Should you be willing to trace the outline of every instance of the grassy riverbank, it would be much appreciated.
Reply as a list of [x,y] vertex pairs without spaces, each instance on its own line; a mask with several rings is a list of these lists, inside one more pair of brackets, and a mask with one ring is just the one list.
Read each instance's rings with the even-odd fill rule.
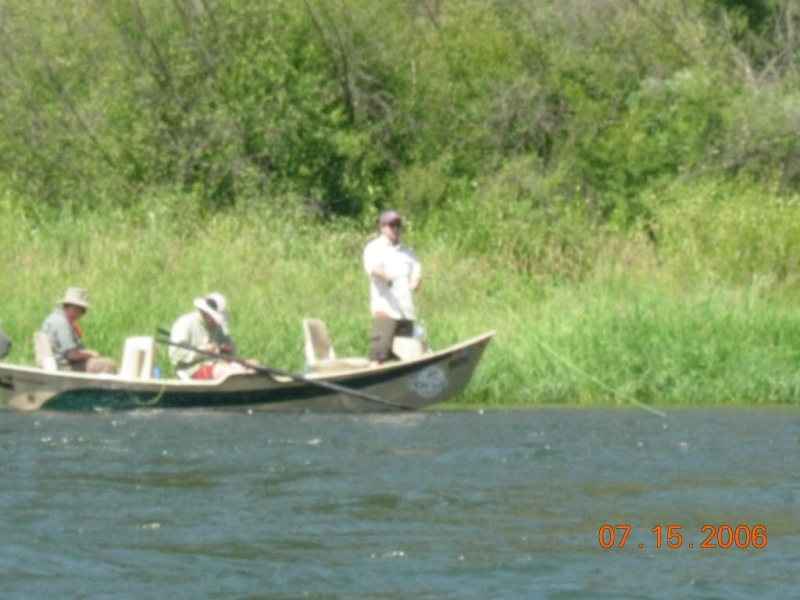
[[[459,401],[479,404],[592,404],[638,402],[654,405],[796,403],[800,398],[800,313],[795,309],[800,256],[796,199],[761,203],[745,196],[720,203],[708,189],[674,191],[680,202],[665,201],[656,243],[647,235],[584,230],[569,251],[553,241],[546,224],[519,224],[533,249],[537,239],[550,240],[529,253],[526,270],[505,251],[474,250],[482,228],[479,206],[469,216],[460,211],[420,225],[411,214],[404,240],[418,252],[426,272],[418,303],[432,346],[439,348],[491,328],[498,331],[470,388]],[[326,320],[340,355],[363,355],[367,349],[366,281],[360,265],[360,248],[373,232],[371,224],[349,221],[317,222],[306,217],[262,210],[238,210],[202,217],[188,199],[163,196],[134,212],[111,209],[81,214],[68,212],[32,217],[7,202],[2,212],[0,319],[15,342],[12,362],[32,363],[30,336],[69,285],[88,286],[94,307],[82,321],[88,346],[119,359],[124,336],[151,334],[191,308],[193,298],[215,289],[229,296],[233,330],[244,355],[296,372],[303,366],[300,319],[312,315]],[[161,347],[159,362],[167,370],[166,351]]]
[[797,2],[554,0],[471,0],[424,2],[325,0],[274,3],[125,0],[41,2],[6,0],[2,11],[5,67],[0,73],[0,274],[0,319],[16,341],[13,360],[31,362],[30,336],[69,285],[87,286],[96,306],[84,321],[87,345],[119,358],[124,336],[153,333],[192,307],[192,298],[215,289],[230,297],[235,331],[244,354],[287,369],[302,369],[300,320],[307,315],[325,319],[340,354],[365,354],[369,326],[360,252],[381,207],[396,207],[409,223],[406,239],[421,257],[426,275],[418,302],[434,348],[492,329],[499,331],[462,402],[503,405],[624,402],[668,405],[794,403],[800,398],[796,302],[800,289],[800,71],[793,59],[800,33]]

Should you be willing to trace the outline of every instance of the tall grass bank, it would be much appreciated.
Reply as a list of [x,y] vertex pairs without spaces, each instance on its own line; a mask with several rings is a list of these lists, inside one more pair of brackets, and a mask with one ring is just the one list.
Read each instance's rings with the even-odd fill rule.
[[[564,239],[554,240],[552,225],[533,221],[516,223],[529,245],[500,236],[507,223],[496,215],[483,214],[478,203],[469,216],[463,207],[428,222],[409,214],[404,241],[414,248],[423,263],[424,279],[417,301],[432,346],[441,347],[491,328],[499,331],[461,403],[500,405],[561,404],[658,405],[796,403],[800,397],[800,314],[796,308],[800,236],[797,199],[762,202],[763,189],[737,195],[738,185],[675,189],[674,198],[655,219],[658,236],[561,224]],[[312,316],[326,321],[340,355],[365,355],[368,345],[367,280],[360,263],[361,247],[375,231],[370,221],[338,220],[323,222],[290,211],[234,210],[204,216],[189,199],[162,196],[138,212],[114,210],[58,212],[36,219],[7,200],[2,209],[0,320],[16,344],[8,361],[32,363],[31,335],[68,286],[79,285],[90,289],[93,308],[81,322],[89,345],[110,356],[120,356],[124,336],[153,334],[191,308],[194,297],[217,290],[229,297],[233,332],[244,355],[287,370],[303,370],[301,318]],[[170,368],[162,353],[161,369]]]

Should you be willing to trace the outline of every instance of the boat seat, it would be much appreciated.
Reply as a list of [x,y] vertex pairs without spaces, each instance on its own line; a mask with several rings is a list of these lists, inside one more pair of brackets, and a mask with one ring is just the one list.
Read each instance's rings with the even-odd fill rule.
[[392,346],[392,353],[402,361],[413,360],[430,353],[425,342],[414,337],[400,336],[394,336]]
[[123,350],[122,362],[119,374],[120,378],[135,379],[151,379],[153,370],[155,353],[155,342],[153,338],[148,336],[136,336],[126,338]]
[[58,371],[58,366],[55,359],[50,340],[47,334],[41,331],[38,331],[33,333],[33,341],[35,360],[36,366],[46,371]]
[[307,369],[312,372],[350,370],[361,369],[369,366],[369,359],[360,357],[340,358],[336,355],[324,322],[314,318],[309,318],[302,321],[304,337],[304,347]]

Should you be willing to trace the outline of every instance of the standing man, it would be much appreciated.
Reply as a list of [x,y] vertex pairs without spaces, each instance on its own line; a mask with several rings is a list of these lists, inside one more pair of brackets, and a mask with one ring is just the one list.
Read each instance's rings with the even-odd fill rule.
[[48,335],[56,362],[59,370],[93,373],[117,373],[117,366],[114,360],[100,356],[97,351],[84,348],[83,343],[83,333],[78,325],[78,321],[90,307],[87,290],[80,288],[69,288],[60,303],[60,308],[56,308],[43,322],[41,330]]
[[421,280],[421,266],[410,249],[400,244],[400,235],[402,228],[402,220],[396,211],[391,210],[381,213],[379,219],[379,235],[365,246],[363,253],[363,263],[370,280],[370,308],[372,316],[370,359],[371,366],[376,366],[392,357],[392,343],[395,336],[412,336],[416,316],[413,295],[419,288]]

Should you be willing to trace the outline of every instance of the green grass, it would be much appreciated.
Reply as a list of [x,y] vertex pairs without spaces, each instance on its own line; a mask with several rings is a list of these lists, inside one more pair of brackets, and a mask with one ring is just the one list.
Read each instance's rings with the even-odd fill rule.
[[[666,243],[656,252],[646,238],[599,233],[582,241],[584,263],[593,265],[587,276],[572,281],[560,271],[540,265],[524,273],[501,257],[471,255],[453,241],[411,224],[405,238],[424,262],[424,281],[418,300],[420,314],[426,321],[430,345],[437,349],[492,328],[498,331],[472,383],[458,402],[491,406],[632,404],[663,405],[796,403],[800,397],[800,317],[794,306],[795,279],[778,280],[752,250],[746,268],[758,265],[761,276],[722,276],[703,267],[725,262],[709,248],[700,248],[691,220],[686,222],[682,245]],[[303,370],[301,319],[310,315],[325,320],[339,355],[365,355],[368,345],[367,281],[360,264],[360,250],[373,228],[348,221],[322,224],[267,211],[229,212],[203,218],[165,200],[136,213],[115,211],[33,220],[8,205],[2,212],[0,320],[16,344],[9,361],[32,365],[31,335],[70,285],[88,287],[93,307],[81,321],[87,346],[120,360],[125,336],[151,335],[190,309],[194,298],[214,290],[227,295],[232,315],[231,328],[243,355],[289,371]],[[761,217],[773,229],[789,215]],[[159,349],[159,365],[167,372],[166,348]],[[723,232],[715,232],[713,244],[723,247]],[[771,236],[784,246],[788,243],[777,231]]]

